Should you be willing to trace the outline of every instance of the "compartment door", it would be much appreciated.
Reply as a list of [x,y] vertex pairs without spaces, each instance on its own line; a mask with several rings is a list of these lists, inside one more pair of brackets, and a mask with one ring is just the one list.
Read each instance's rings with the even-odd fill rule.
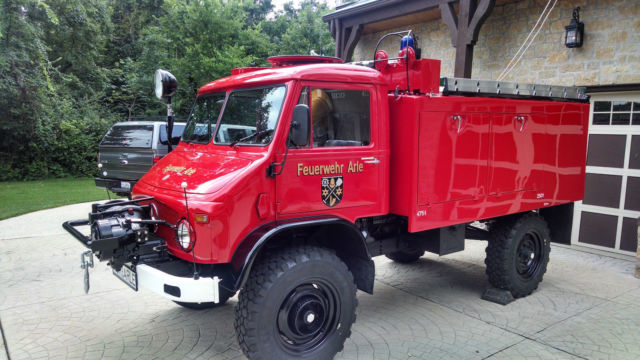
[[492,148],[490,156],[491,162],[489,195],[497,195],[521,191],[534,190],[535,186],[535,180],[533,176],[536,169],[542,173],[544,166],[542,154],[536,155],[536,151],[549,151],[544,145],[546,129],[544,115],[506,113],[493,115],[491,126]]
[[488,173],[489,115],[484,113],[421,112],[418,135],[419,150],[418,171],[418,205],[425,205],[467,199],[475,199],[485,196]]

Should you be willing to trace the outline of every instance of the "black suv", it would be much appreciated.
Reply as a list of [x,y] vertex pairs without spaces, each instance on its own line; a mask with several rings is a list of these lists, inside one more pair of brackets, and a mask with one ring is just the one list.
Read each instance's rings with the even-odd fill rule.
[[[131,121],[115,123],[106,134],[99,145],[98,162],[101,177],[95,178],[96,186],[105,188],[121,196],[129,196],[131,189],[140,178],[161,158],[168,153],[168,144],[166,122],[156,121]],[[173,147],[178,144],[186,123],[175,122],[173,127],[171,143]]]

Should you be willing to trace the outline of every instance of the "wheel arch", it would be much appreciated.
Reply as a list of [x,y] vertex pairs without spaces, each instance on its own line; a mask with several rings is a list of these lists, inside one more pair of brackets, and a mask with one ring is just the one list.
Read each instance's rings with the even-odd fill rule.
[[296,242],[319,246],[334,250],[336,254],[347,266],[353,275],[357,288],[368,293],[373,293],[373,286],[375,274],[375,267],[367,248],[365,239],[360,231],[352,222],[336,217],[306,217],[272,222],[261,226],[255,229],[244,238],[234,253],[230,262],[236,275],[235,280],[235,290],[243,287],[255,262],[264,254],[271,249],[296,244]]

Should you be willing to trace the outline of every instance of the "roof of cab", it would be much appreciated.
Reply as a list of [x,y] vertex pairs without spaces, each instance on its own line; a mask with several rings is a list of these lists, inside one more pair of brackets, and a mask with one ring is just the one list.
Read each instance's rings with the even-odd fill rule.
[[219,91],[224,91],[229,89],[238,88],[259,86],[267,83],[271,84],[282,83],[291,80],[309,80],[333,82],[365,83],[372,84],[386,84],[386,79],[379,71],[363,66],[348,64],[311,64],[307,65],[291,66],[272,68],[267,68],[237,75],[230,76],[213,81],[201,87],[198,92],[198,95]]

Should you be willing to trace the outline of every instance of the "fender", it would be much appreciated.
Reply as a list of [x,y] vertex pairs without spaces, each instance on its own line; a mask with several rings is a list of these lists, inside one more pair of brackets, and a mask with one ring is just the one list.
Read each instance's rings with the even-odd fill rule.
[[337,246],[327,246],[338,251],[338,255],[347,265],[354,276],[358,288],[369,293],[373,293],[373,283],[375,271],[374,264],[367,248],[365,239],[360,231],[354,224],[341,218],[330,216],[315,216],[309,217],[288,219],[267,223],[255,229],[244,238],[232,256],[230,263],[236,275],[235,290],[243,287],[250,273],[252,266],[265,245],[284,231],[295,229],[306,230],[314,228],[338,227],[343,229],[345,235],[352,240],[347,243],[342,243]]

